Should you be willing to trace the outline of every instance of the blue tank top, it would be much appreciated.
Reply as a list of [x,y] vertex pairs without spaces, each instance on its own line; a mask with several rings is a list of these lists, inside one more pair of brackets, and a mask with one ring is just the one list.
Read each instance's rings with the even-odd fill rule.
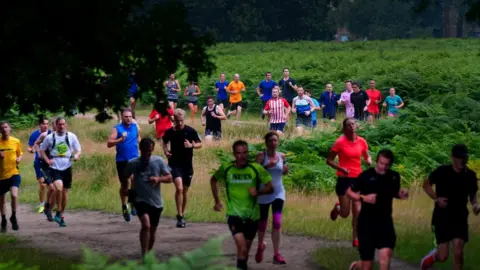
[[178,99],[178,92],[172,89],[176,88],[174,89],[178,88],[178,87],[175,81],[173,82],[171,82],[170,79],[167,83],[167,98],[170,99]]
[[119,124],[115,126],[117,133],[117,139],[122,137],[123,132],[127,132],[127,137],[124,141],[116,145],[116,162],[123,161],[128,161],[139,156],[138,149],[138,130],[136,124],[132,123],[128,128],[123,124]]

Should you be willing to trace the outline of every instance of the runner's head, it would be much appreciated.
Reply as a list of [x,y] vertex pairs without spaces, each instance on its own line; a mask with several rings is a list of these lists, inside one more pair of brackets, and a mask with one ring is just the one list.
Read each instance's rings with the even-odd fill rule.
[[63,134],[65,131],[66,133],[67,125],[66,121],[64,117],[58,116],[55,122],[56,127],[56,131],[60,134]]
[[352,91],[352,81],[350,80],[346,80],[345,83],[345,87],[348,91]]
[[393,87],[389,89],[389,92],[390,96],[393,96],[391,97],[395,96],[395,91],[396,93],[395,88],[394,89]]
[[3,120],[5,121],[0,121],[0,133],[2,136],[2,138],[6,139],[10,135],[11,129],[10,125],[7,121]]
[[386,173],[391,167],[394,162],[394,155],[392,151],[388,149],[381,149],[377,155],[377,157],[375,167],[376,172],[382,175]]
[[311,89],[307,88],[305,91],[305,94],[310,97],[311,97]]
[[326,84],[326,89],[328,92],[332,92],[333,90],[333,85],[331,84]]
[[351,84],[352,86],[353,91],[357,93],[358,92],[360,91],[360,87],[358,83],[356,82],[354,82]]
[[184,122],[185,115],[185,111],[181,109],[177,108],[174,112],[174,124],[177,129],[183,129],[185,125]]
[[234,81],[237,82],[239,81],[240,75],[238,74],[234,74]]
[[469,158],[468,153],[468,149],[466,145],[462,144],[458,144],[454,146],[453,145],[451,158],[452,160],[452,164],[455,170],[458,171],[462,171],[466,168],[468,161]]
[[286,68],[286,66],[283,70],[284,77],[289,77],[289,68]]
[[172,80],[176,79],[175,78],[175,73],[174,75],[173,73],[169,75],[169,79]]
[[133,119],[132,114],[132,113],[131,109],[127,108],[122,110],[122,123],[126,125],[130,125],[131,124]]
[[345,136],[346,135],[354,135],[355,133],[356,128],[356,124],[355,119],[351,118],[345,118],[342,124],[342,130]]
[[222,81],[222,83],[225,79],[225,75],[226,74],[222,73],[220,75],[220,81]]
[[58,117],[56,116],[52,118],[51,121],[51,126],[53,131],[56,131],[57,130],[56,125],[56,121]]
[[246,141],[242,140],[238,140],[236,141],[235,141],[232,147],[234,158],[235,156],[235,161],[237,166],[240,167],[247,165],[249,156],[248,144]]
[[148,163],[153,152],[154,151],[155,143],[152,139],[148,138],[143,138],[140,142],[139,144],[141,160],[147,163]]
[[370,88],[371,89],[375,89],[375,80],[370,80],[369,84]]
[[279,138],[279,136],[277,132],[275,131],[271,131],[267,133],[264,138],[265,140],[265,144],[267,148],[267,149],[276,150],[278,146]]
[[266,72],[265,76],[266,80],[267,81],[271,81],[272,77],[272,76],[271,72]]
[[196,85],[195,81],[194,80],[190,80],[189,82],[191,87],[192,86]]
[[279,93],[280,91],[278,86],[274,86],[272,90],[272,97],[275,98],[279,97]]
[[298,86],[297,91],[299,97],[302,97],[304,94],[304,90],[302,86]]
[[210,108],[211,107],[215,105],[214,98],[213,96],[208,96],[207,99],[207,104]]
[[40,132],[42,133],[47,131],[48,129],[49,121],[46,117],[42,116],[39,117],[39,123],[38,121]]

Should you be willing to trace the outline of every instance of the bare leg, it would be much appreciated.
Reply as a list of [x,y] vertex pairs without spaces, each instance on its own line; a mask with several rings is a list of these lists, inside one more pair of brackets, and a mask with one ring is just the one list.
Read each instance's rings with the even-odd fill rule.
[[[391,259],[393,251],[392,249],[388,248],[383,248],[379,250],[379,260],[380,270],[389,270],[390,268]],[[368,269],[373,269],[373,267],[372,267]]]
[[63,182],[60,180],[55,180],[53,184],[55,188],[55,193],[57,208],[57,212],[62,213],[63,211],[62,206],[63,198]]
[[140,238],[141,250],[142,258],[147,253],[149,249],[150,239],[150,231],[151,231],[149,215],[145,214],[140,217],[139,217],[141,224]]
[[65,211],[68,199],[68,190],[67,188],[63,188],[62,197],[62,214]]
[[155,242],[156,236],[157,227],[151,227],[150,232],[150,239],[148,247],[148,251],[151,251],[153,248]]
[[453,239],[453,246],[454,260],[454,264],[453,269],[456,270],[462,270],[464,265],[464,241],[461,239]]
[[38,178],[39,188],[39,197],[40,203],[44,203],[46,201],[45,197],[46,185],[44,184],[44,180],[45,181],[43,177],[42,176],[39,180]]
[[360,212],[361,204],[360,202],[356,202],[352,201],[352,236],[355,241],[358,237],[357,230],[358,219],[358,216]]
[[179,216],[183,216],[183,185],[182,178],[178,177],[174,179],[175,189],[176,187],[175,197],[177,209],[177,212]]
[[18,187],[13,186],[10,190],[11,200],[11,207],[12,212],[16,212],[17,211],[18,203]]
[[195,111],[194,112],[194,107],[193,103],[188,103],[189,108],[190,112],[190,117],[192,125],[193,125],[194,121]]
[[2,216],[6,215],[6,196],[5,194],[0,197],[0,212]]
[[233,236],[237,249],[237,268],[242,269],[247,269],[248,250],[249,250],[247,246],[247,242],[243,234],[244,233],[237,233]]
[[186,207],[187,203],[187,195],[189,188],[190,187],[184,186],[183,187],[183,191],[182,196],[183,194],[182,210],[182,217],[185,212]]
[[237,116],[236,114],[237,121],[240,121],[240,119],[242,108],[243,107],[239,106],[237,108]]

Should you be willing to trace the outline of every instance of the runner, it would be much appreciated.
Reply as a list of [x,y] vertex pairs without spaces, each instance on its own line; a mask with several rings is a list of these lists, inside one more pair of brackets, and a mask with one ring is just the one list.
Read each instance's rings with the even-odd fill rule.
[[179,82],[175,78],[175,74],[170,74],[169,76],[169,80],[165,82],[164,81],[164,85],[167,89],[167,97],[169,105],[172,109],[173,110],[175,110],[178,102],[178,92],[180,92],[181,88]]
[[[451,158],[452,164],[441,166],[434,170],[425,181],[423,187],[428,196],[432,198],[435,202],[432,219],[432,229],[435,235],[435,241],[436,248],[423,258],[421,262],[421,269],[431,269],[435,262],[445,262],[449,256],[450,242],[453,246],[454,262],[453,269],[463,269],[464,259],[464,246],[469,241],[468,226],[468,219],[469,213],[467,207],[468,198],[469,199],[475,215],[480,214],[480,207],[478,203],[477,196],[478,186],[476,173],[467,167],[468,159],[468,150],[466,146],[462,144],[457,144],[452,149]],[[435,184],[435,190],[432,188]]]
[[190,84],[186,87],[184,92],[184,96],[187,96],[189,109],[190,109],[190,116],[192,125],[194,124],[195,116],[198,110],[198,104],[197,106],[198,101],[198,97],[201,93],[199,88],[197,84],[193,81],[190,81]]
[[308,97],[310,97],[313,102],[315,106],[315,108],[313,112],[311,113],[312,125],[313,128],[316,128],[317,124],[317,120],[316,113],[317,110],[321,110],[321,108],[319,102],[314,98],[312,98],[312,94],[311,89],[306,89],[306,91],[305,92]]
[[[72,172],[71,168],[72,164],[72,156],[74,161],[78,161],[81,154],[81,147],[76,135],[73,133],[67,131],[67,127],[66,120],[62,117],[58,117],[56,120],[56,131],[47,136],[40,147],[41,154],[44,160],[50,165],[53,184],[55,188],[55,195],[57,202],[57,211],[54,219],[62,228],[67,226],[63,216],[66,206],[68,198],[68,192],[71,188],[72,184]],[[50,152],[48,157],[46,151]]]
[[1,231],[3,232],[7,230],[6,209],[6,193],[10,191],[12,213],[10,219],[13,231],[19,230],[19,226],[17,221],[16,214],[18,203],[18,189],[21,183],[21,178],[18,166],[23,156],[22,148],[20,140],[10,135],[11,131],[11,128],[9,123],[5,121],[0,121],[0,132],[1,136],[0,141],[0,209],[2,221],[1,222]]
[[265,117],[263,110],[268,100],[272,99],[272,89],[278,84],[274,81],[270,79],[272,78],[271,72],[266,72],[265,76],[265,80],[261,81],[256,89],[257,93],[261,99],[262,103],[261,117],[262,121]]
[[345,83],[346,88],[344,92],[341,95],[339,100],[338,101],[338,105],[345,104],[346,112],[346,117],[349,118],[353,118],[354,116],[355,111],[352,103],[351,102],[351,94],[353,91],[352,85],[352,81],[350,80],[346,80]]
[[[116,167],[121,186],[119,191],[122,204],[122,211],[125,221],[130,222],[130,215],[128,211],[126,190],[128,190],[128,185],[129,179],[124,178],[125,167],[126,167],[129,160],[138,157],[138,142],[141,140],[139,126],[133,122],[131,109],[124,109],[122,112],[122,123],[119,124],[113,127],[107,141],[107,147],[109,148],[116,147]],[[136,215],[136,210],[132,207],[131,214]]]
[[326,91],[322,94],[320,98],[320,102],[323,113],[323,117],[324,119],[328,119],[333,122],[336,120],[336,110],[337,102],[339,101],[339,97],[333,92],[333,85],[331,84],[326,84]]
[[45,182],[45,176],[42,170],[41,160],[38,153],[34,147],[35,142],[42,133],[47,132],[48,135],[52,132],[48,128],[49,124],[49,120],[42,116],[39,120],[38,125],[39,123],[39,129],[36,130],[30,135],[28,143],[28,152],[35,153],[34,162],[34,168],[37,180],[39,184],[39,196],[40,204],[38,207],[38,213],[43,213],[45,206],[46,200],[45,196],[46,196],[47,185]]
[[[151,124],[155,122],[156,134],[156,138],[159,143],[160,143],[163,136],[166,131],[167,130],[172,127],[173,115],[173,111],[170,107],[162,106],[160,107],[164,110],[160,113],[154,108],[153,108],[151,113],[149,116],[148,123]],[[161,104],[165,101],[160,101]]]
[[363,121],[367,120],[368,112],[368,104],[369,106],[371,100],[369,98],[366,92],[362,90],[360,90],[360,86],[357,82],[353,82],[352,84],[353,92],[351,93],[350,100],[354,108],[354,118],[358,121]]
[[310,97],[304,95],[304,90],[302,86],[298,86],[297,90],[298,96],[293,99],[292,112],[297,114],[296,125],[297,131],[301,134],[303,131],[303,126],[310,128],[312,128],[312,122],[311,113],[316,109],[315,105]]
[[380,270],[389,270],[393,251],[396,243],[396,235],[392,215],[393,198],[402,199],[408,199],[408,190],[400,188],[400,175],[397,171],[390,170],[395,158],[391,150],[385,149],[378,152],[375,168],[370,168],[360,174],[358,178],[352,186],[347,191],[347,195],[355,202],[361,201],[361,209],[358,220],[359,252],[361,261],[353,262],[350,267],[351,270],[358,269],[372,270],[375,256],[375,250],[379,249],[379,258]]
[[140,239],[142,258],[147,252],[151,251],[155,242],[157,228],[159,223],[160,217],[163,210],[163,201],[161,193],[161,183],[172,183],[172,177],[170,170],[165,162],[160,156],[152,155],[154,150],[155,142],[149,138],[145,138],[140,141],[140,156],[129,161],[124,172],[124,179],[132,178],[132,188],[129,195],[129,200],[133,202],[138,212],[138,216],[141,223]]
[[221,121],[227,119],[221,107],[215,104],[213,96],[209,96],[207,99],[207,105],[203,108],[201,116],[202,120],[202,126],[206,126],[205,131],[205,139],[207,142],[211,142],[213,138],[213,140],[221,140],[222,135]]
[[285,126],[288,121],[290,114],[291,107],[287,101],[283,98],[279,96],[279,86],[275,86],[272,90],[272,97],[266,104],[264,110],[264,114],[269,115],[270,130],[280,132],[278,133],[283,134]]
[[246,91],[245,86],[239,79],[240,78],[239,74],[235,74],[234,77],[234,81],[230,82],[227,88],[227,91],[230,95],[229,99],[230,103],[230,108],[227,114],[227,118],[230,118],[230,116],[234,111],[236,114],[237,122],[238,120],[239,122],[242,109],[242,96],[241,92],[242,92]]
[[220,79],[215,84],[215,89],[217,92],[217,104],[221,107],[224,112],[225,110],[225,109],[229,107],[229,103],[228,99],[227,88],[229,84],[229,82],[225,80],[225,74],[223,73],[221,74],[220,75]]
[[375,88],[375,84],[376,84],[374,80],[370,80],[369,84],[370,88],[365,91],[370,99],[370,103],[368,105],[368,113],[369,113],[368,117],[368,121],[373,125],[374,119],[377,120],[380,118],[380,114],[379,105],[383,99],[381,92],[377,89]]
[[138,85],[136,81],[136,74],[133,70],[129,76],[129,94],[130,108],[132,112],[132,116],[135,120],[135,118],[136,101],[138,90]]
[[297,93],[298,88],[296,84],[296,80],[292,78],[290,78],[289,69],[290,68],[284,68],[283,71],[283,78],[279,80],[278,84],[281,88],[281,92],[284,99],[285,98],[292,107],[293,105],[293,100]]
[[[232,148],[235,160],[221,165],[219,169],[215,172],[210,181],[212,191],[215,203],[214,210],[219,212],[223,209],[223,205],[219,197],[219,190],[217,182],[222,182],[226,185],[227,203],[227,213],[226,211],[228,225],[231,232],[237,248],[237,268],[246,270],[249,253],[251,246],[257,232],[260,215],[259,207],[256,196],[270,194],[273,192],[272,179],[271,175],[260,165],[256,163],[249,162],[248,142],[240,140],[234,143]],[[264,189],[259,189],[260,184],[264,184]]]
[[403,101],[399,96],[395,94],[395,88],[390,88],[389,92],[389,96],[385,98],[385,100],[383,104],[384,108],[388,106],[388,116],[391,117],[395,117],[398,115],[399,109],[403,107],[404,106],[404,102]]
[[[187,195],[192,179],[194,173],[193,168],[193,149],[199,149],[202,147],[202,143],[198,133],[195,129],[184,124],[185,111],[181,109],[176,109],[174,112],[174,126],[166,131],[162,139],[163,141],[163,149],[168,160],[168,163],[171,168],[172,175],[176,190],[175,197],[177,209],[177,228],[185,228],[186,224],[184,214],[187,203]],[[169,143],[171,147],[167,147]]]
[[[336,186],[336,191],[339,201],[335,205],[330,214],[331,219],[335,221],[339,214],[343,219],[348,217],[351,209],[353,217],[352,220],[352,232],[353,240],[352,245],[358,248],[357,225],[358,215],[360,211],[360,203],[351,200],[346,194],[347,190],[354,184],[362,171],[361,164],[362,155],[368,166],[371,166],[371,158],[368,152],[368,145],[365,139],[356,134],[356,123],[354,119],[350,118],[346,118],[342,123],[343,129],[343,135],[339,137],[333,145],[327,159],[327,164],[332,168],[336,169],[338,178]],[[334,160],[338,154],[339,162],[337,165]]]
[[271,194],[258,196],[258,201],[260,209],[260,219],[258,231],[258,243],[257,252],[255,258],[256,262],[259,263],[263,260],[263,253],[266,247],[266,243],[264,239],[268,223],[269,208],[272,207],[272,239],[274,252],[273,263],[276,264],[286,264],[285,259],[280,255],[279,250],[281,235],[281,227],[282,213],[285,200],[285,190],[281,176],[288,173],[288,169],[286,162],[285,155],[277,151],[279,140],[278,132],[271,131],[266,134],[265,139],[266,150],[257,154],[256,158],[256,162],[262,165],[270,174],[272,178],[273,193]]

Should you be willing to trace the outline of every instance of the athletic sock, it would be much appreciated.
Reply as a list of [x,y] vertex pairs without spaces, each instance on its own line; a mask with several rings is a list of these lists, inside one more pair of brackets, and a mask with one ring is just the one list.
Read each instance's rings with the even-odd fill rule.
[[16,217],[16,211],[12,211],[12,213],[11,217]]
[[2,215],[1,217],[3,222],[4,219],[6,222],[6,215]]
[[57,209],[56,214],[56,216],[60,217],[61,215],[61,211],[60,213]]
[[127,205],[125,204],[122,205],[122,210],[127,210]]
[[237,259],[237,268],[243,270],[247,270],[247,260],[243,259]]
[[41,201],[40,206],[44,206],[45,205],[45,201],[43,202],[42,203]]

